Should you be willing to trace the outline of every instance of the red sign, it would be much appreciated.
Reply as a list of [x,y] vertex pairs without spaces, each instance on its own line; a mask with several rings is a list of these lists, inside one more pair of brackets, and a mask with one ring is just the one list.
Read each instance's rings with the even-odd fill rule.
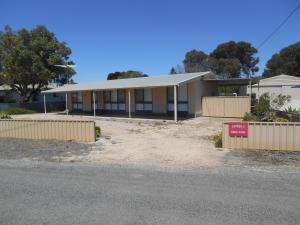
[[247,137],[248,135],[248,122],[229,122],[227,123],[229,127],[229,136],[232,137],[237,137],[235,136],[243,137]]

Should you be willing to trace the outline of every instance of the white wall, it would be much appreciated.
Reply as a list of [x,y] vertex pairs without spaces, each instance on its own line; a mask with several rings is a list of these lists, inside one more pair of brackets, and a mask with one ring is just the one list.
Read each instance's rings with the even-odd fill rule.
[[190,115],[199,116],[202,114],[202,97],[205,96],[212,96],[216,94],[217,92],[217,83],[215,82],[210,82],[203,80],[196,80],[189,83],[188,84],[188,88],[189,108],[189,113]]
[[[285,85],[283,86],[266,86],[268,87],[260,86],[258,90],[258,87],[252,87],[252,93],[255,93],[256,95],[257,100],[262,94],[267,92],[271,94],[273,93],[276,95],[280,94],[285,95],[290,95],[291,97],[291,102],[287,105],[285,107],[291,106],[291,107],[299,109],[300,107],[300,88],[299,84],[298,86]],[[247,90],[247,94],[250,94],[250,89],[248,85]]]

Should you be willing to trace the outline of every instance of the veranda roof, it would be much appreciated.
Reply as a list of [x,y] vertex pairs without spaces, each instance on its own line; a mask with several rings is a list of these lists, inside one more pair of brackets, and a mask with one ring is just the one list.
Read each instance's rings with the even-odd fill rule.
[[141,88],[154,87],[169,86],[180,85],[186,83],[195,79],[208,78],[212,79],[215,78],[215,74],[209,71],[210,72],[203,72],[180,74],[170,75],[156,76],[136,78],[121,79],[115,80],[105,80],[101,81],[91,82],[76,84],[71,84],[49,90],[41,92],[43,93],[57,93],[68,92],[92,90],[96,91],[97,90],[123,89],[130,88]]

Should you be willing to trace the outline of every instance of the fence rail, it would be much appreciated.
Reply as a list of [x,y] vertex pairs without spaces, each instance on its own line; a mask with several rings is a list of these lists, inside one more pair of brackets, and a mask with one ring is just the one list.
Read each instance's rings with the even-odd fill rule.
[[238,149],[253,149],[276,150],[300,151],[300,123],[288,123],[266,122],[248,122],[248,133],[247,137],[229,137],[229,123],[223,123],[223,147],[227,148]]
[[202,115],[204,116],[219,117],[228,117],[239,118],[243,117],[246,112],[250,112],[251,108],[250,107],[250,97],[246,96],[206,96],[202,98]]
[[0,137],[22,138],[27,139],[45,139],[68,140],[73,140],[81,142],[95,142],[95,121],[79,120],[23,120],[25,119],[20,120],[14,119],[16,120],[0,120]]

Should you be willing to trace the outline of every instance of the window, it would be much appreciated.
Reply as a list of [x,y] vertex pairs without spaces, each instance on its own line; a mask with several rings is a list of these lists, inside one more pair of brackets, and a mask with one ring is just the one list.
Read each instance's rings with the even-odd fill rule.
[[126,106],[125,101],[126,103],[126,96],[124,88],[123,90],[118,90],[117,92],[117,96],[118,108],[116,108],[120,111],[126,111]]
[[123,90],[117,90],[105,91],[104,94],[104,102],[105,102],[104,106],[105,110],[121,111],[125,111],[126,109],[125,103],[126,101],[126,97],[125,90],[121,89]]
[[[180,112],[187,113],[188,111],[188,94],[187,85],[179,85],[177,88],[177,111]],[[174,87],[168,87],[167,92],[168,110],[169,112],[173,112],[174,110]]]
[[[99,97],[97,92],[95,92],[95,109],[100,109],[99,104]],[[94,105],[93,92],[91,92],[91,100],[92,110],[94,107]]]
[[152,90],[149,88],[145,89],[144,90],[144,102],[151,102],[152,104]]
[[117,93],[117,102],[120,103],[125,103],[125,90],[118,90]]
[[152,110],[152,89],[150,88],[146,88],[144,89],[139,89],[135,90],[135,97],[136,107],[136,111],[145,112],[151,112]]
[[138,89],[136,90],[135,91],[135,99],[136,103],[142,103],[143,101],[143,89]]
[[111,101],[110,98],[110,91],[104,91],[104,102],[110,102]]
[[[188,94],[187,85],[180,85],[177,89],[177,102],[187,102],[188,100]],[[167,92],[168,96],[167,96],[168,98],[168,102],[174,102],[174,87],[168,87]]]
[[82,93],[80,92],[74,92],[76,93],[72,93],[72,109],[75,110],[82,110]]
[[187,102],[188,100],[188,98],[187,85],[180,85],[178,88],[178,102]]
[[168,99],[167,97],[168,101],[169,102],[173,102],[174,100],[174,87],[168,87],[167,91],[168,97],[167,95]]
[[112,102],[116,103],[117,101],[117,90],[112,90],[111,93],[111,102]]

